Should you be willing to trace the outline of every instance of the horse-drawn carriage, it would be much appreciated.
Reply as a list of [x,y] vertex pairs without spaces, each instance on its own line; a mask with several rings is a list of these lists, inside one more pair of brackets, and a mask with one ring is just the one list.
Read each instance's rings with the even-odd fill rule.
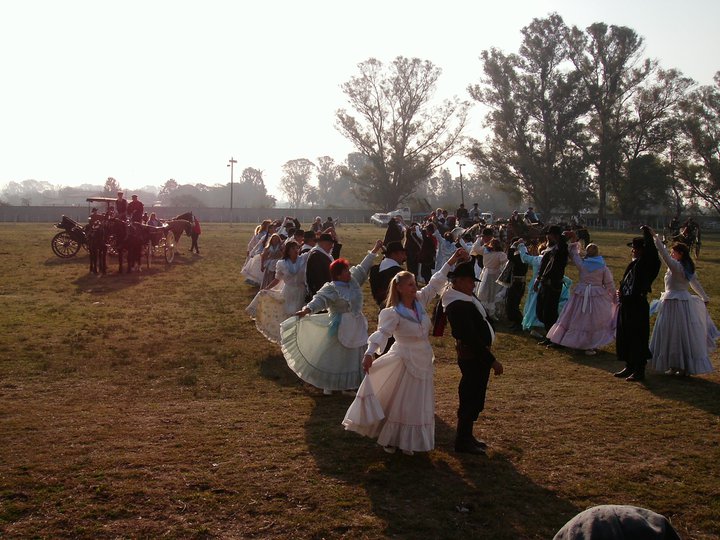
[[129,266],[139,265],[143,254],[148,268],[154,258],[163,257],[166,263],[173,263],[177,244],[182,233],[191,234],[193,217],[191,211],[180,215],[156,227],[141,223],[126,222],[113,216],[112,210],[115,199],[103,197],[91,197],[86,199],[90,203],[106,203],[106,212],[90,218],[90,223],[84,226],[66,216],[62,216],[61,221],[54,226],[62,230],[51,239],[52,250],[58,257],[65,258],[73,257],[83,248],[89,251],[91,260],[91,271],[104,271],[106,254],[117,255],[122,269],[123,252],[127,252]]

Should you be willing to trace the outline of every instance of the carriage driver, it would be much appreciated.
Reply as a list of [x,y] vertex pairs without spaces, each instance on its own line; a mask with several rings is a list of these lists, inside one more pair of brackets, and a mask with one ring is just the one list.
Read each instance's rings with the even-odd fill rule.
[[117,216],[117,218],[124,221],[127,217],[128,205],[128,200],[124,199],[123,192],[119,191],[117,194],[117,198],[115,202],[115,209]]
[[130,221],[139,223],[142,222],[142,217],[144,210],[144,206],[142,202],[138,200],[138,195],[132,195],[132,200],[127,206],[127,211],[130,217]]
[[101,222],[103,218],[102,214],[98,212],[97,208],[93,208],[92,207],[90,217],[89,215],[88,220],[90,228],[91,228],[97,223]]

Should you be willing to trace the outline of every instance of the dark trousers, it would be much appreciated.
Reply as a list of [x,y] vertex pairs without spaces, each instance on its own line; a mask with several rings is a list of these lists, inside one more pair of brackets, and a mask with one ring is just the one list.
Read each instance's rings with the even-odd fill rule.
[[418,261],[417,254],[408,253],[406,262],[407,270],[413,274],[417,279],[419,263]]
[[199,235],[194,233],[191,234],[191,239],[192,243],[191,246],[190,251],[196,251],[196,253],[199,253],[198,243],[197,243]]
[[625,296],[620,299],[618,315],[616,337],[616,353],[619,360],[624,361],[627,368],[635,371],[644,369],[651,354],[649,350],[649,305],[646,296]]
[[558,319],[558,311],[560,296],[562,289],[562,284],[557,288],[549,284],[543,283],[540,287],[537,298],[536,313],[538,320],[542,322],[548,332]]
[[487,387],[491,368],[494,358],[489,352],[482,357],[458,358],[458,362],[461,372],[461,378],[458,389],[459,399],[459,406],[457,412],[458,419],[462,421],[473,422],[477,420],[480,413],[484,408]]
[[507,289],[506,298],[506,315],[509,321],[515,324],[519,325],[522,323],[523,315],[519,306],[525,292],[525,282],[523,279],[522,281],[513,279],[511,286]]
[[435,266],[435,260],[428,264],[421,263],[421,275],[425,282],[425,284],[429,282],[433,274],[434,264]]

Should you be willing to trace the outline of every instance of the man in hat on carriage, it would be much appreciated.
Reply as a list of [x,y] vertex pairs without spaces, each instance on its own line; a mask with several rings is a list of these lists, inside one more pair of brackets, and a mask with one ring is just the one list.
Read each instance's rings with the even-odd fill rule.
[[117,194],[117,198],[115,202],[115,210],[117,218],[123,221],[127,219],[128,201],[124,197],[124,193],[120,191]]
[[142,221],[142,216],[144,211],[144,207],[143,203],[139,200],[137,195],[133,194],[131,197],[132,200],[127,204],[127,212],[130,218],[130,222],[141,223]]
[[617,293],[619,304],[616,335],[616,352],[618,359],[625,362],[625,368],[613,375],[631,381],[642,381],[645,376],[645,368],[648,359],[652,356],[649,349],[650,324],[649,307],[647,295],[651,290],[652,283],[658,275],[661,264],[651,231],[646,225],[641,228],[643,237],[636,237],[627,245],[631,248],[632,260],[626,268]]
[[443,294],[441,301],[456,342],[458,365],[462,373],[458,389],[459,403],[457,414],[457,428],[454,448],[456,452],[485,455],[487,444],[473,437],[473,426],[484,406],[490,371],[493,370],[496,376],[503,373],[503,365],[492,355],[491,348],[495,335],[482,304],[473,294],[477,280],[473,262],[463,262],[447,275],[451,285]]

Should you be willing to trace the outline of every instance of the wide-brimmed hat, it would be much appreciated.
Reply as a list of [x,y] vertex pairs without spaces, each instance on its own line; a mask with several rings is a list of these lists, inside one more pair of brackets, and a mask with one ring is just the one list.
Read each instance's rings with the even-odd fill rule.
[[644,249],[645,247],[645,241],[644,237],[634,237],[631,242],[627,243],[627,246],[630,247],[638,249]]
[[303,236],[304,238],[304,240],[315,240],[316,238],[316,233],[312,231],[305,231]]
[[385,255],[389,255],[396,252],[402,251],[406,251],[401,242],[397,241],[393,241],[388,243],[385,247]]
[[318,237],[318,241],[320,242],[325,241],[330,242],[334,242],[333,236],[328,233],[323,233]]
[[463,263],[458,264],[454,270],[448,273],[448,279],[452,280],[453,279],[463,277],[471,277],[474,281],[479,282],[475,274],[475,265],[473,261]]
[[562,234],[562,229],[560,226],[556,225],[552,225],[546,228],[546,235],[554,235],[561,236]]

